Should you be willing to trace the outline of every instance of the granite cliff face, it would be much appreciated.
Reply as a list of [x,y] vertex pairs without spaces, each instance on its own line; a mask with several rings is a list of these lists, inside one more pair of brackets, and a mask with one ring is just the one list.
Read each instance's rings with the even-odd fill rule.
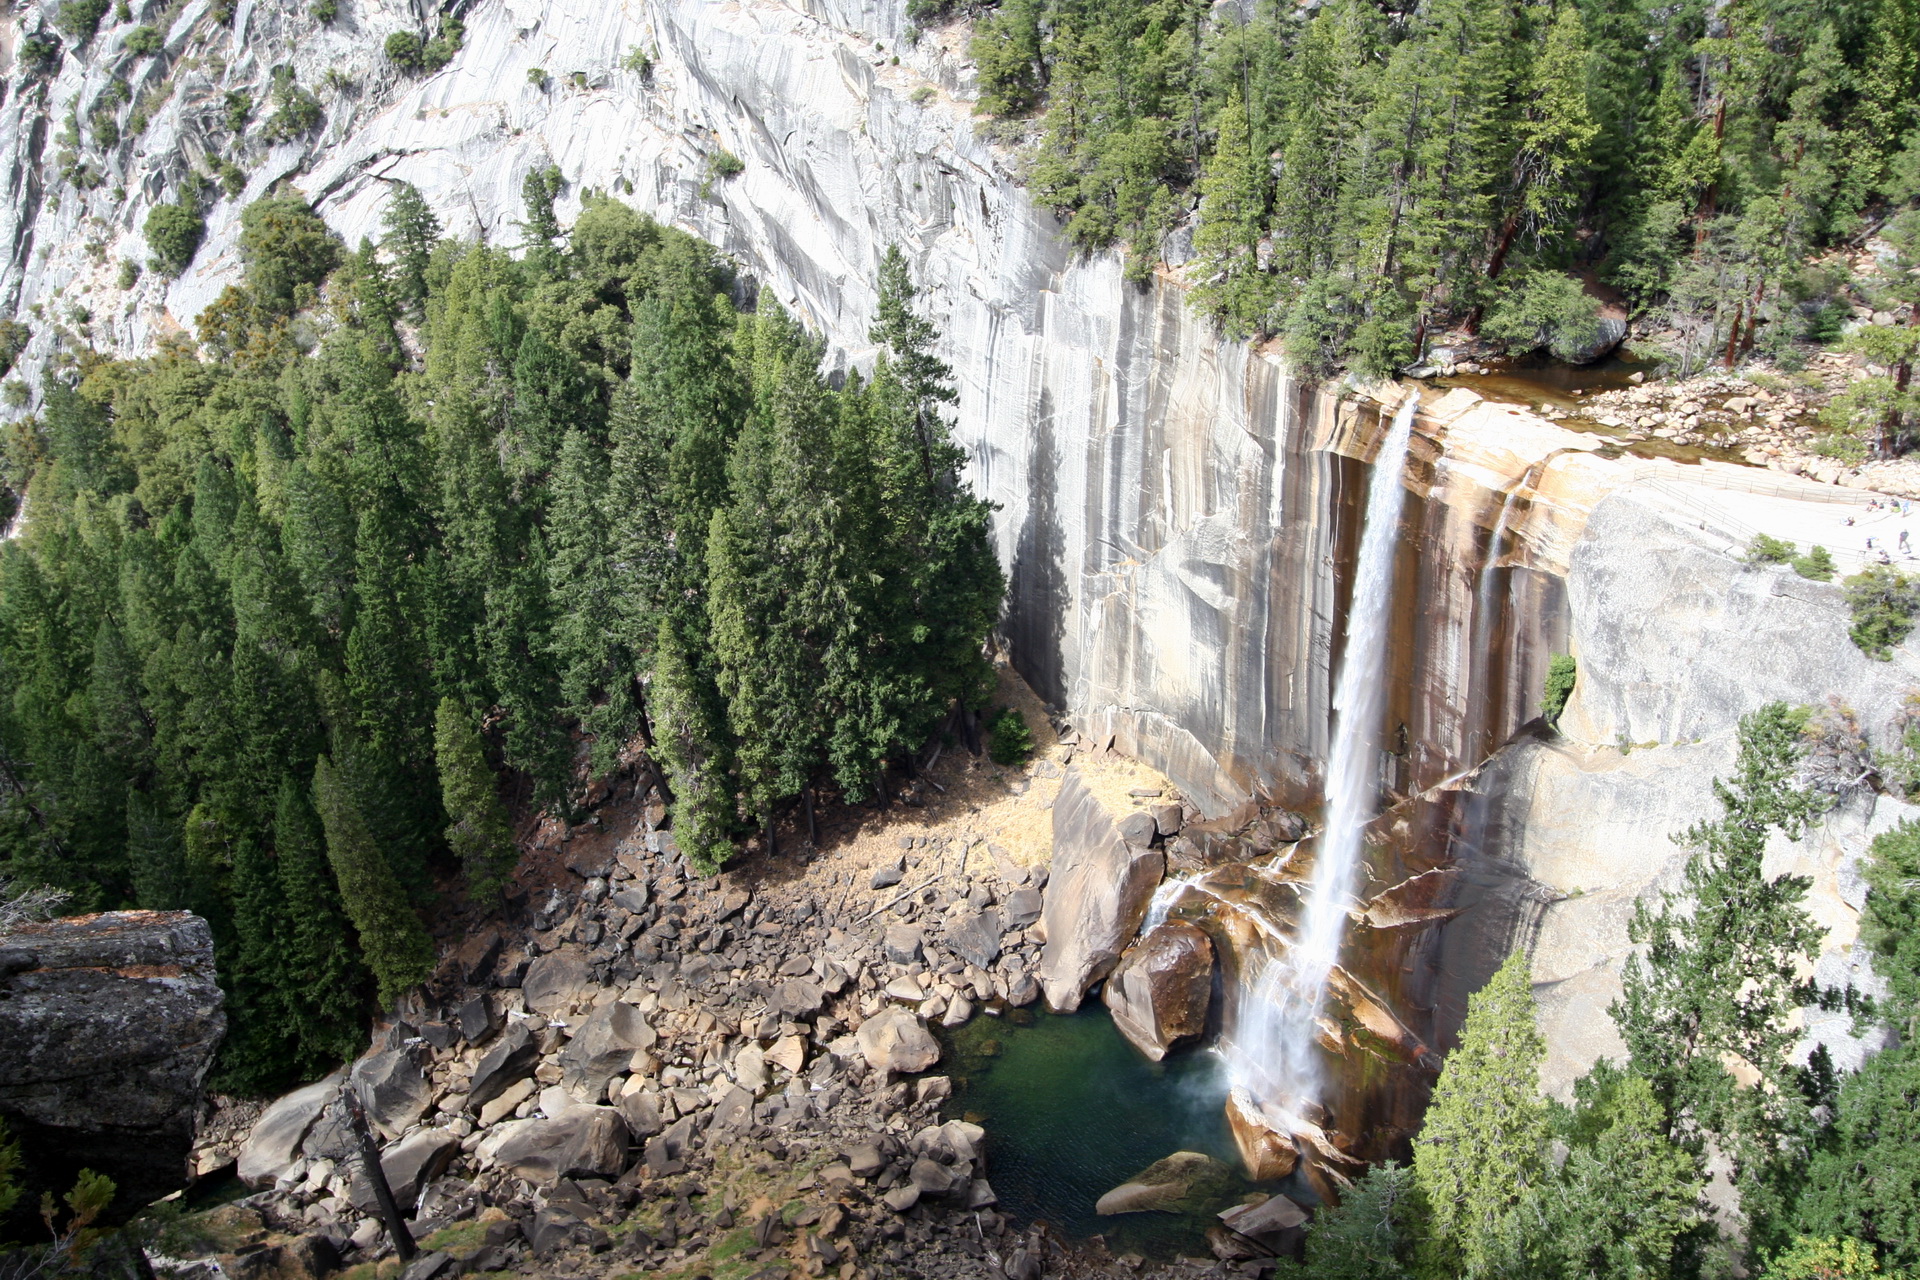
[[[896,2],[480,0],[465,11],[466,49],[435,76],[401,80],[377,51],[390,31],[426,29],[430,15],[395,0],[344,0],[326,28],[297,7],[239,3],[227,28],[198,0],[170,14],[162,58],[126,54],[127,24],[111,25],[44,86],[15,75],[0,113],[1,297],[39,315],[28,363],[45,356],[51,324],[86,325],[95,343],[133,353],[186,324],[237,275],[237,211],[287,177],[351,243],[375,235],[390,182],[420,187],[451,233],[514,241],[525,172],[553,162],[567,180],[563,219],[589,190],[607,191],[721,246],[762,290],[826,333],[837,361],[866,360],[873,272],[888,243],[907,249],[959,380],[957,433],[972,452],[972,481],[1001,506],[996,536],[1013,587],[1004,631],[1020,669],[1080,730],[1154,763],[1210,818],[1234,814],[1255,798],[1309,808],[1318,803],[1367,463],[1398,390],[1301,386],[1272,354],[1223,339],[1187,310],[1176,279],[1129,286],[1113,256],[1074,257],[1017,181],[1017,159],[976,132],[962,28],[909,35]],[[1420,1034],[1444,1044],[1465,996],[1512,942],[1532,942],[1573,1056],[1602,1047],[1606,993],[1624,949],[1629,900],[1672,877],[1677,851],[1667,838],[1709,804],[1708,777],[1727,766],[1737,714],[1772,698],[1815,703],[1839,688],[1886,702],[1905,669],[1849,662],[1830,592],[1797,612],[1756,590],[1726,549],[1741,531],[1694,499],[1751,488],[1740,468],[1636,461],[1516,409],[1430,392],[1417,420],[1395,589],[1382,789],[1400,805],[1380,825],[1375,888],[1432,865],[1456,864],[1443,906],[1464,912],[1445,927],[1398,931],[1379,959],[1407,974],[1401,1004],[1426,1010]],[[172,284],[147,276],[127,295],[110,282],[121,257],[145,258],[140,222],[215,153],[238,155],[251,174],[244,194],[215,204],[198,260]],[[101,159],[102,182],[86,193],[58,184],[55,133],[120,74],[139,92],[172,86],[145,133]],[[319,95],[326,123],[303,142],[235,144],[218,121],[230,90],[264,101],[276,65]],[[1549,655],[1571,647],[1583,676],[1562,743],[1510,738],[1533,715]],[[1822,862],[1822,894],[1857,908],[1846,867],[1881,814],[1789,856]],[[9,52],[53,7],[26,4],[0,23]],[[1777,638],[1810,618],[1826,639],[1779,661]],[[737,178],[709,178],[709,158],[724,150],[745,162]],[[1814,495],[1767,480],[1791,504]],[[1719,530],[1689,544],[1688,521]]]

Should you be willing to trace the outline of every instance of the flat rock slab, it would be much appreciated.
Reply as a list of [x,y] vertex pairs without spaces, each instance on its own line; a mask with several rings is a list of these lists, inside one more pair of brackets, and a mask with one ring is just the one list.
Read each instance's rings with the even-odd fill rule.
[[1143,919],[1152,894],[1164,873],[1164,856],[1159,850],[1122,838],[1121,817],[1110,812],[1086,784],[1078,768],[1068,768],[1053,810],[1054,856],[1044,897],[1043,921],[1047,940],[1041,955],[1038,980],[1049,1005],[1060,1012],[1076,1011],[1087,989],[1110,973]]
[[257,1190],[270,1185],[289,1169],[299,1157],[301,1144],[324,1109],[339,1093],[346,1077],[345,1071],[341,1070],[281,1097],[271,1104],[255,1123],[238,1156],[236,1173],[247,1186]]
[[530,1010],[546,1016],[558,1015],[571,1005],[591,982],[591,969],[585,956],[573,950],[560,950],[541,956],[529,965],[521,984],[524,1000]]
[[1220,1162],[1202,1153],[1181,1151],[1164,1158],[1100,1197],[1095,1206],[1096,1214],[1104,1216],[1133,1212],[1160,1211],[1180,1212],[1198,1208],[1226,1193],[1233,1184],[1233,1172]]

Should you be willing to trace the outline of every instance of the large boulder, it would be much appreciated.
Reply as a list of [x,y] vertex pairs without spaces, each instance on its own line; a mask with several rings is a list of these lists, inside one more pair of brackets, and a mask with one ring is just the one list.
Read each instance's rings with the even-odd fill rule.
[[913,1073],[927,1070],[940,1058],[939,1046],[920,1018],[910,1011],[902,1008],[890,1008],[864,1021],[857,1032],[857,1042],[869,1065],[875,1070]]
[[546,1016],[554,1016],[563,1012],[591,983],[591,968],[585,956],[570,950],[560,950],[541,956],[529,965],[522,980],[521,989],[527,1009]]
[[1160,1061],[1175,1043],[1205,1033],[1212,991],[1214,951],[1207,933],[1186,921],[1166,921],[1126,951],[1104,987],[1103,998],[1120,1032],[1151,1060]]
[[431,1088],[413,1057],[406,1049],[394,1049],[368,1055],[353,1064],[350,1079],[372,1127],[384,1137],[396,1138],[424,1114],[431,1102]]
[[1193,1212],[1209,1208],[1230,1193],[1234,1185],[1233,1172],[1222,1163],[1203,1153],[1180,1151],[1158,1161],[1100,1197],[1095,1206],[1095,1213],[1102,1216],[1145,1211]]
[[635,1051],[652,1048],[659,1038],[637,1008],[624,1002],[614,1001],[597,1009],[577,1031],[560,1056],[564,1085],[577,1097],[586,1101],[599,1102],[611,1077],[626,1071]]
[[1060,1012],[1076,1011],[1087,989],[1110,973],[1143,919],[1152,894],[1164,872],[1164,856],[1158,849],[1124,839],[1119,826],[1124,815],[1111,811],[1075,768],[1069,767],[1052,811],[1054,850],[1042,915],[1046,939],[1039,966],[1039,982],[1049,1005]]
[[246,1185],[257,1190],[270,1185],[293,1165],[299,1157],[302,1142],[327,1105],[337,1097],[346,1078],[346,1071],[342,1070],[283,1096],[271,1104],[255,1123],[238,1155],[237,1174]]
[[503,1094],[508,1088],[532,1075],[539,1061],[539,1047],[524,1022],[515,1022],[497,1041],[476,1065],[467,1094],[469,1108],[477,1111]]
[[1000,911],[989,907],[978,912],[965,916],[950,927],[948,937],[951,948],[970,964],[981,969],[989,969],[1001,954],[1004,927]]
[[615,1178],[625,1169],[629,1135],[621,1114],[612,1107],[579,1106],[566,1109],[559,1117],[504,1122],[491,1129],[475,1150],[482,1166],[502,1168],[530,1182],[550,1184],[564,1177]]
[[[383,1174],[401,1213],[411,1215],[422,1189],[445,1171],[459,1147],[459,1139],[445,1129],[429,1128],[417,1132],[383,1150],[380,1157]],[[356,1171],[351,1186],[350,1199],[355,1207],[366,1213],[372,1213],[378,1206],[374,1191]]]
[[1256,1181],[1269,1181],[1284,1178],[1293,1171],[1298,1162],[1298,1147],[1285,1131],[1280,1117],[1268,1115],[1260,1103],[1242,1088],[1237,1087],[1230,1091],[1225,1115],[1248,1177]]
[[113,1177],[124,1205],[146,1204],[185,1186],[203,1082],[226,1028],[209,926],[190,912],[111,912],[20,926],[0,937],[0,1113],[25,1150],[27,1166],[62,1191],[84,1166]]

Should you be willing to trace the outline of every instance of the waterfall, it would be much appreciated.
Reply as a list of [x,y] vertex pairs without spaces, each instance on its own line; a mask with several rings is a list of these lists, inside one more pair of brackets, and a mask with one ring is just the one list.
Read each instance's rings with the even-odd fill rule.
[[1473,620],[1475,641],[1472,659],[1473,675],[1469,690],[1474,719],[1473,730],[1466,747],[1468,758],[1476,761],[1491,753],[1495,747],[1500,726],[1493,721],[1497,702],[1488,686],[1501,667],[1494,650],[1499,621],[1495,592],[1502,543],[1516,502],[1528,476],[1524,474],[1506,494],[1490,538],[1485,562],[1479,574]]
[[1290,946],[1269,957],[1257,980],[1244,993],[1227,1053],[1235,1084],[1284,1124],[1293,1123],[1315,1100],[1320,1081],[1315,1047],[1328,980],[1337,959],[1354,893],[1367,824],[1375,815],[1378,798],[1377,738],[1384,701],[1384,664],[1388,645],[1393,572],[1404,496],[1403,475],[1418,394],[1409,394],[1397,410],[1372,469],[1345,643],[1333,698],[1335,720],[1328,768],[1326,819],[1299,923]]

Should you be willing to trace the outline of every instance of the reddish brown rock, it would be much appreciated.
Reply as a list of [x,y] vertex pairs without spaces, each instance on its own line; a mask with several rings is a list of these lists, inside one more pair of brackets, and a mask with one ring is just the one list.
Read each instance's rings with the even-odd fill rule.
[[1186,921],[1164,922],[1127,950],[1105,986],[1103,997],[1118,1028],[1126,1038],[1152,1060],[1161,1060],[1173,1044],[1205,1033],[1212,990],[1214,951],[1206,932]]
[[1291,1173],[1298,1161],[1298,1152],[1290,1136],[1276,1131],[1264,1118],[1257,1104],[1241,1090],[1236,1088],[1230,1093],[1226,1109],[1229,1125],[1249,1178],[1258,1181],[1277,1180]]

